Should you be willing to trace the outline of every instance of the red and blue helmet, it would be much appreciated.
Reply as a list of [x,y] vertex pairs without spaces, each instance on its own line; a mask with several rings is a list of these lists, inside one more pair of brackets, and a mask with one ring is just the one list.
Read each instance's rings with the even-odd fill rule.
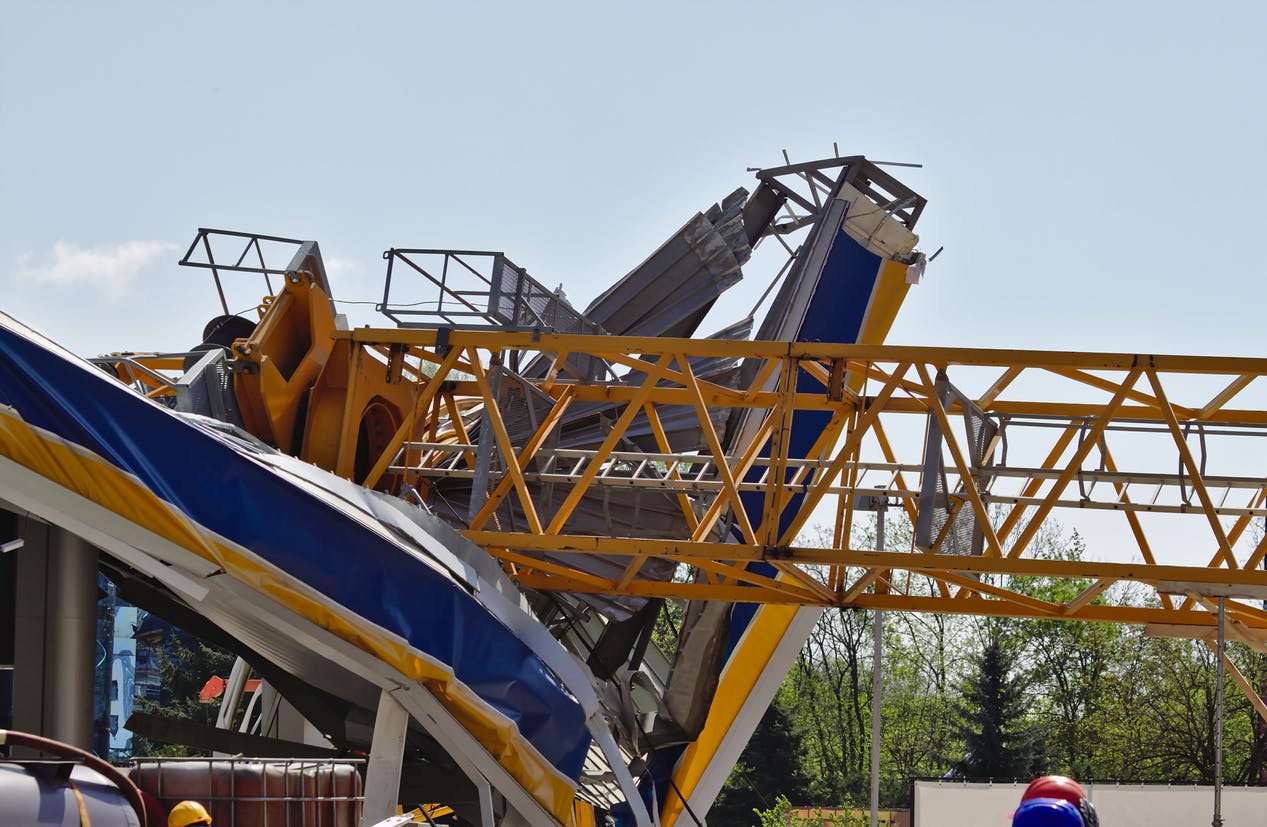
[[1087,794],[1080,784],[1071,778],[1058,775],[1047,775],[1036,779],[1030,783],[1022,796],[1022,801],[1038,798],[1051,798],[1062,799],[1076,806],[1079,801],[1087,798]]
[[1027,788],[1022,797],[1022,803],[1033,800],[1046,799],[1062,800],[1073,806],[1081,817],[1082,827],[1099,827],[1098,816],[1093,805],[1082,786],[1072,778],[1056,775],[1048,775],[1035,779]]
[[1024,801],[1013,814],[1012,827],[1086,827],[1077,806],[1061,798],[1033,798]]

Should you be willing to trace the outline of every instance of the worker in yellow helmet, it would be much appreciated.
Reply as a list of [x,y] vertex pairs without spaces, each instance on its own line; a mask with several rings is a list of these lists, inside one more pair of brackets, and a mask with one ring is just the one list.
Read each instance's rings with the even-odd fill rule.
[[172,809],[168,817],[168,827],[191,827],[191,825],[212,825],[212,820],[205,807],[196,801],[187,800],[179,803]]

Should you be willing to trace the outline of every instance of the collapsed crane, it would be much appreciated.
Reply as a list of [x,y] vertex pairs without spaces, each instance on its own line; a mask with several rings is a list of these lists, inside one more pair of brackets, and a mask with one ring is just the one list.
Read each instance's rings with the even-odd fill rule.
[[[1266,544],[1237,553],[1253,517],[1267,515],[1267,487],[1253,448],[1267,432],[1267,411],[1230,405],[1267,370],[1267,360],[891,347],[881,344],[904,298],[927,264],[913,231],[925,202],[876,164],[855,156],[761,170],[753,194],[739,190],[691,221],[582,312],[499,252],[389,249],[381,310],[396,328],[351,328],[339,317],[315,242],[201,229],[181,263],[211,271],[223,309],[191,354],[101,356],[93,376],[16,322],[3,325],[0,384],[0,498],[100,547],[110,573],[140,601],[163,600],[191,630],[214,625],[338,747],[373,748],[380,732],[397,728],[406,747],[379,775],[394,802],[403,782],[419,800],[450,800],[484,822],[585,823],[595,808],[637,825],[703,818],[818,614],[833,606],[1143,623],[1155,633],[1212,639],[1220,604],[1235,639],[1264,648],[1267,613],[1244,600],[1267,595]],[[1043,521],[1067,508],[1121,513],[1136,547],[1111,559],[1062,561],[1033,554]],[[786,251],[764,320],[743,319],[704,339],[695,331],[762,242]],[[880,496],[906,511],[914,531],[907,551],[854,547],[861,496]],[[1154,518],[1204,519],[1211,535],[1209,561],[1158,556],[1145,523]],[[254,320],[230,314],[227,279],[243,272],[263,277],[267,294]],[[1078,595],[1063,604],[1032,598],[1005,579],[1016,575],[1078,580]],[[687,601],[675,650],[660,652],[651,633],[666,600]],[[1069,399],[1021,395],[1036,372],[1067,383]],[[1155,604],[1123,601],[1114,585],[1131,581],[1155,592]],[[1183,381],[1195,376],[1218,389],[1194,401]],[[813,523],[827,524],[825,543],[805,542]],[[192,456],[210,479],[183,479]]]

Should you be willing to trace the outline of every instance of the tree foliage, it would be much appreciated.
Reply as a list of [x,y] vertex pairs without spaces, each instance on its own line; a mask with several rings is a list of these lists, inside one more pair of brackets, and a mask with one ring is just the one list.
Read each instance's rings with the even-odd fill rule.
[[1038,732],[1034,724],[1027,719],[1025,689],[1001,633],[994,629],[977,662],[975,671],[966,679],[958,713],[960,734],[966,751],[954,765],[955,773],[972,781],[1007,780],[1031,777],[1039,772],[1044,764]]
[[[234,662],[234,655],[171,627],[155,651],[159,666],[160,696],[157,702],[139,696],[135,703],[137,709],[165,717],[182,719],[207,726],[214,726],[219,713],[220,699],[204,702],[198,695],[212,675],[228,676]],[[165,744],[150,740],[138,734],[133,739],[133,753],[137,756],[182,757],[207,754],[183,745]]]
[[739,826],[747,824],[756,824],[756,811],[777,808],[779,800],[807,801],[810,797],[809,780],[801,764],[800,739],[796,736],[792,718],[777,701],[767,710],[709,814],[711,823]]
[[[1212,782],[1216,658],[1206,643],[1148,637],[1138,627],[1053,620],[1030,621],[889,612],[885,619],[881,747],[881,806],[909,807],[913,779],[946,776],[956,769],[972,777],[1021,778],[1055,772],[1083,780],[1206,783]],[[778,705],[789,726],[779,752],[794,751],[799,760],[787,763],[786,777],[754,777],[759,751],[744,756],[722,799],[746,802],[724,819],[711,811],[710,822],[755,826],[758,814],[740,809],[755,801],[762,827],[803,827],[791,807],[837,807],[868,800],[873,614],[854,610],[828,610],[815,628],[780,690]],[[1267,783],[1267,726],[1230,678],[1225,689],[1224,780],[1229,783]],[[1080,536],[1049,524],[1032,540],[1032,553],[1054,559],[1078,560],[1087,552]],[[1091,585],[1089,581],[1015,577],[1005,584],[1040,600],[1067,601]],[[1232,643],[1228,655],[1253,687],[1267,687],[1267,657]],[[887,548],[910,548],[910,526],[890,511]],[[894,586],[913,594],[931,594],[933,582],[913,573]],[[1121,585],[1095,600],[1140,601]],[[802,798],[790,778],[801,771],[810,779]],[[873,547],[873,537],[858,537],[858,547]]]
[[863,827],[868,824],[868,819],[851,813],[838,811],[827,814],[820,808],[815,808],[807,818],[799,816],[788,799],[781,794],[769,809],[755,811],[755,815],[759,822],[759,827]]

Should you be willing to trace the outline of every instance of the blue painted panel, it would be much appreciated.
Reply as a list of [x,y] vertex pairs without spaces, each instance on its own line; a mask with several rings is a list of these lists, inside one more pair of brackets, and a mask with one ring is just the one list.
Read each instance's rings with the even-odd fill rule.
[[[884,260],[840,230],[834,240],[795,339],[804,342],[856,343],[866,311]],[[797,411],[793,415],[789,438],[789,457],[804,458],[831,418],[827,411]],[[731,615],[732,622],[728,658],[757,611],[756,604],[736,604]],[[755,526],[763,517],[764,497],[754,492],[741,495],[746,512]],[[797,391],[822,393],[823,385],[802,371],[797,380]],[[785,530],[799,507],[802,497],[799,493],[793,497],[783,513],[779,530]],[[776,570],[764,562],[749,565],[751,570],[772,576]],[[764,469],[756,469],[748,476],[757,478]],[[768,442],[763,451],[768,457],[770,448]]]
[[516,722],[522,735],[552,764],[572,779],[578,778],[590,741],[581,707],[532,651],[461,587],[387,539],[347,518],[330,504],[250,458],[250,449],[212,432],[196,428],[88,366],[68,360],[0,324],[0,402],[13,407],[26,422],[91,451],[141,480],[151,491],[186,514],[194,522],[246,548],[362,618],[405,639],[418,650],[450,666],[455,676],[498,712]]

